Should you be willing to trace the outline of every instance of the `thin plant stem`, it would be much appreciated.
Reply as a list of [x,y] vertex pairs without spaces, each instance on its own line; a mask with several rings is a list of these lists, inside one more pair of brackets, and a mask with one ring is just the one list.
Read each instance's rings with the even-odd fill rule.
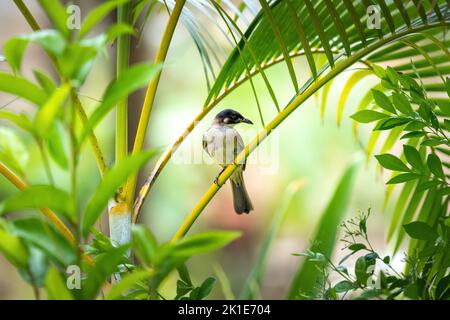
[[37,31],[40,30],[40,27],[35,19],[31,13],[26,5],[24,4],[22,0],[14,0],[14,2],[24,17],[27,21],[29,25],[32,29],[33,31]]
[[38,139],[37,142],[38,146],[44,166],[49,182],[51,185],[55,185],[55,183],[51,170],[49,159],[48,157],[44,146],[42,140]]
[[[150,117],[151,112],[160,78],[162,72],[160,71],[149,83],[146,92],[138,125],[138,127],[132,153],[135,154],[139,153],[142,149]],[[177,0],[170,16],[160,43],[154,62],[156,64],[160,64],[165,61],[172,37],[186,0]],[[129,179],[126,188],[125,195],[128,203],[131,205],[134,197],[134,190],[136,186],[137,174],[135,174]]]
[[[108,168],[105,161],[104,157],[97,138],[93,131],[89,135],[89,139],[92,151],[96,160],[97,165],[100,175],[103,177],[106,172]],[[88,119],[82,104],[78,96],[74,91],[71,95],[72,97],[72,101],[76,111],[78,117],[83,124],[87,123]]]
[[295,110],[301,105],[318,90],[332,79],[349,67],[360,60],[368,54],[384,45],[403,38],[413,33],[433,28],[442,24],[436,23],[431,24],[393,34],[369,46],[349,57],[343,60],[338,64],[329,72],[315,82],[303,92],[293,98],[294,99],[254,138],[235,159],[233,163],[227,166],[225,170],[218,177],[217,184],[214,182],[193,208],[171,240],[174,242],[180,239],[186,234],[202,212],[217,192],[234,172],[238,166],[237,164],[242,163],[249,154],[256,149],[263,140],[275,129]]
[[[128,154],[127,132],[127,128],[128,98],[126,97],[118,101],[116,111],[116,141],[115,139],[116,148],[115,152],[116,156],[116,162],[124,158]],[[117,40],[116,76],[120,77],[124,71],[128,69],[129,64],[130,46],[130,39],[129,35],[120,35]],[[129,24],[131,19],[131,3],[127,2],[117,8],[117,17],[118,23],[122,23]]]

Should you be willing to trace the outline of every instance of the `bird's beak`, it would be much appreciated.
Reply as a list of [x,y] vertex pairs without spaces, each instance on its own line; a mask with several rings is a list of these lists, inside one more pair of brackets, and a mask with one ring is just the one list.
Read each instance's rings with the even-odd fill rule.
[[251,120],[244,118],[241,120],[241,122],[249,124],[252,124],[253,126],[253,122]]

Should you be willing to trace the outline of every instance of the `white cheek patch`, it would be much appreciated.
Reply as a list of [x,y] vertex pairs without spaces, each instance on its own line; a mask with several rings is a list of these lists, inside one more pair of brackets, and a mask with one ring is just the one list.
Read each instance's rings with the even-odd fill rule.
[[222,121],[227,124],[231,122],[230,121],[231,119],[227,117]]

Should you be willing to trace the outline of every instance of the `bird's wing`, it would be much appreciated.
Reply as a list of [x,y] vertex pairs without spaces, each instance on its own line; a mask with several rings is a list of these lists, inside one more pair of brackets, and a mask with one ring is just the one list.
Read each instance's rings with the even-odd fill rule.
[[209,138],[208,137],[207,132],[204,134],[203,135],[202,142],[203,148],[208,155],[212,157],[214,156],[214,154],[210,154],[212,153],[214,153],[214,148],[212,148],[209,151],[208,144],[209,144],[214,141],[210,141],[215,137]]
[[[245,147],[243,140],[240,134],[236,130],[234,147],[235,145],[234,154],[235,159],[236,157]],[[246,159],[245,159],[242,165],[242,170],[245,170],[246,166]]]

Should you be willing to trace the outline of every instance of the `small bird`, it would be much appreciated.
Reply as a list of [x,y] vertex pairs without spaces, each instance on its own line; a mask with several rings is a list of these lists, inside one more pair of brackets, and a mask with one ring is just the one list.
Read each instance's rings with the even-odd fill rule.
[[[226,166],[232,163],[237,155],[244,149],[244,144],[242,138],[238,132],[234,127],[237,124],[242,123],[253,124],[252,121],[245,118],[237,111],[230,109],[225,109],[216,115],[210,128],[203,134],[203,148],[213,160],[223,168],[221,173],[225,170]],[[246,167],[245,159],[238,167],[230,178],[232,188],[234,208],[237,214],[248,213],[253,209],[253,207],[245,187],[243,173]],[[220,172],[214,181],[217,185]]]

